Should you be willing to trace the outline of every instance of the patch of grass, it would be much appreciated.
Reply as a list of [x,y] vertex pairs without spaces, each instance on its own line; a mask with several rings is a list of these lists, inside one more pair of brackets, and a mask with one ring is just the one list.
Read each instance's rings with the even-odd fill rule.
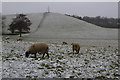
[[58,59],[60,59],[60,60],[64,58],[64,56],[59,56]]
[[94,78],[96,79],[103,79],[107,78],[103,75],[96,77]]
[[2,56],[4,58],[9,58],[13,57],[13,54],[10,54]]

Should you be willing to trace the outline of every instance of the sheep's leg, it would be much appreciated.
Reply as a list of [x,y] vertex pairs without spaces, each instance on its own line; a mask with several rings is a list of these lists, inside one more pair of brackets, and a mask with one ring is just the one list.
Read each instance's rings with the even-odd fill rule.
[[80,51],[80,47],[77,51],[78,54]]
[[45,53],[44,52],[42,58],[44,58]]
[[74,53],[74,48],[73,50],[73,55]]
[[48,57],[49,59],[49,55],[50,54],[46,53]]
[[76,51],[78,55],[79,51],[80,50]]
[[28,59],[29,55],[29,52],[26,52],[25,54],[25,58],[26,56]]
[[30,55],[26,53],[25,56],[26,57],[28,58],[29,56]]
[[35,57],[36,59],[36,53],[34,53]]

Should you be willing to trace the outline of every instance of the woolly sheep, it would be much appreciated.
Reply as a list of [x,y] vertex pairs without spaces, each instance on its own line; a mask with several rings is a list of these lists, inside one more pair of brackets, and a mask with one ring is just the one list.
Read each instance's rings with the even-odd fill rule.
[[4,38],[6,39],[4,40],[9,40],[11,38],[8,36]]
[[64,45],[67,45],[68,43],[64,41],[63,42],[62,44]]
[[26,51],[25,56],[28,57],[29,57],[29,54],[34,54],[35,56],[36,59],[36,53],[40,53],[40,52],[44,55],[42,57],[43,59],[46,52],[47,55],[49,59],[48,48],[49,50],[47,43],[39,42],[41,43],[36,43],[30,46],[28,50]]
[[18,40],[16,41],[22,41],[24,39],[20,37],[16,39]]
[[79,54],[80,48],[80,46],[78,42],[74,42],[70,45],[72,45],[73,52],[73,54],[75,50],[77,54],[78,52]]

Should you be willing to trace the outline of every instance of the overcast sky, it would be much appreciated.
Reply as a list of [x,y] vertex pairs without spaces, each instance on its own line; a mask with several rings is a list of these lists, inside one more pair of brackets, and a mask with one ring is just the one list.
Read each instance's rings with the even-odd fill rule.
[[70,14],[72,14],[82,16],[91,16],[89,17],[97,16],[112,17],[116,17],[114,18],[118,17],[118,3],[116,2],[73,2],[75,3],[71,2],[72,3],[68,2],[3,2],[2,5],[2,14],[9,14],[24,13],[37,13],[46,12],[49,5],[50,11],[51,12],[55,12],[65,14],[65,13]]

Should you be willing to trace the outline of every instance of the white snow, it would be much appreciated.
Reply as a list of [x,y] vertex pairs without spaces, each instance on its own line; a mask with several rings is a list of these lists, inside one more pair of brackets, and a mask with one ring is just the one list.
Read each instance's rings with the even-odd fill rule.
[[[117,53],[118,55],[118,51],[116,51],[117,47],[109,47],[109,48],[104,46],[104,47],[97,46],[91,47],[93,46],[82,46],[79,54],[72,54],[72,50],[71,45],[63,45],[59,43],[53,44],[54,43],[49,43],[49,50],[50,58],[48,59],[46,55],[45,59],[42,59],[42,54],[36,56],[38,57],[37,59],[31,58],[26,58],[25,56],[25,52],[29,45],[30,47],[31,43],[36,43],[34,42],[26,42],[22,41],[22,42],[9,41],[9,43],[7,43],[3,41],[3,50],[2,48],[3,56],[3,72],[2,74],[3,78],[24,78],[28,77],[47,78],[67,78],[71,77],[78,78],[93,78],[103,76],[109,78],[117,78],[120,76],[114,76],[117,75],[115,74],[120,75],[119,72],[118,68],[119,68],[118,58]],[[67,49],[70,52],[66,52]],[[11,52],[12,49],[12,54]]]

